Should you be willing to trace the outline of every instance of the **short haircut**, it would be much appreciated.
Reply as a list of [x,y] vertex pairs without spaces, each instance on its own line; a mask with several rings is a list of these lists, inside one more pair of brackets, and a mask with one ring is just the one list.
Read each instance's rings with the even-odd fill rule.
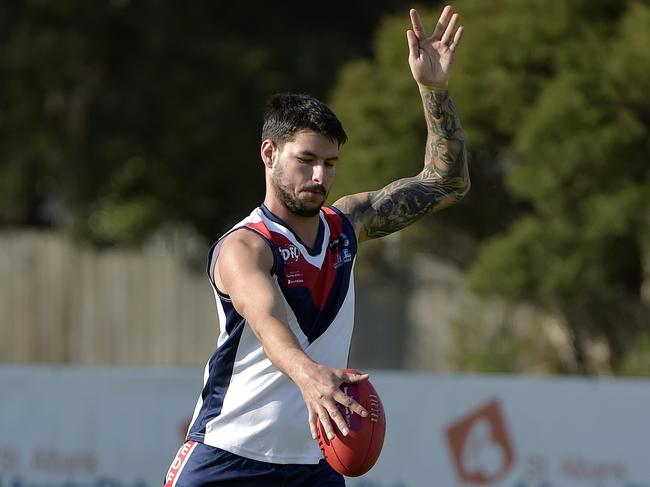
[[337,141],[339,146],[347,142],[347,136],[340,122],[332,110],[325,104],[310,95],[285,93],[273,95],[268,101],[264,115],[264,119],[262,131],[262,140],[269,139],[279,145],[295,139],[295,134],[301,130],[308,129],[328,137],[333,141]]

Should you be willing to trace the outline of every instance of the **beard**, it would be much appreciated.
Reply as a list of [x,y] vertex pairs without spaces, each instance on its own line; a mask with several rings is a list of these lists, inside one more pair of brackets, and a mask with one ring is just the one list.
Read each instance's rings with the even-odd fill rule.
[[281,179],[283,172],[278,167],[272,176],[272,181],[274,189],[276,195],[289,211],[301,217],[312,217],[319,214],[321,208],[327,197],[327,192],[323,186],[315,184],[304,188],[304,190],[324,193],[321,203],[307,203],[300,200],[295,193],[295,186],[283,183]]

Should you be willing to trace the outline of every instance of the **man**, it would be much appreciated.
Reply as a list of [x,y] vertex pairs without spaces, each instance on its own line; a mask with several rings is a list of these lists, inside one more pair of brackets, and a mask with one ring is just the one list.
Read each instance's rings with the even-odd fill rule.
[[446,6],[431,37],[427,37],[416,10],[410,10],[413,29],[407,32],[410,68],[421,93],[428,132],[424,168],[417,176],[398,180],[380,190],[343,197],[329,207],[323,207],[334,176],[340,146],[347,138],[339,121],[327,106],[306,95],[276,95],[269,103],[262,134],[261,157],[265,167],[266,193],[264,203],[223,237],[211,248],[208,272],[215,292],[221,328],[216,350],[205,368],[205,382],[187,437],[167,475],[165,486],[344,486],[344,480],[323,459],[316,441],[320,425],[330,439],[338,429],[344,436],[349,432],[336,404],[342,404],[365,418],[368,411],[338,388],[344,382],[366,381],[367,375],[344,374],[352,332],[354,304],[352,270],[358,242],[396,232],[429,213],[458,202],[470,188],[462,128],[447,89],[451,65],[463,32],[451,7]]

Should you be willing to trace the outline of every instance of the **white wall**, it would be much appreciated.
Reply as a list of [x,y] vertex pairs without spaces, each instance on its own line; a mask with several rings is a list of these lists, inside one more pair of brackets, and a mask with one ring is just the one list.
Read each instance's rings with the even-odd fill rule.
[[[370,378],[383,399],[387,417],[387,434],[384,449],[376,467],[363,477],[347,480],[350,487],[496,486],[508,487],[650,487],[650,381],[563,378],[558,379],[500,376],[436,376],[429,374],[374,372]],[[201,386],[202,370],[198,368],[79,368],[0,366],[0,487],[100,487],[147,487],[160,485],[180,441]]]

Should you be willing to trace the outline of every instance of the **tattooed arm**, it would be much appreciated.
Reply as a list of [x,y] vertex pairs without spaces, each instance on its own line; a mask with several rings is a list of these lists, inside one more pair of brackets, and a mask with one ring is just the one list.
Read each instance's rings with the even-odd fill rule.
[[462,128],[448,91],[422,91],[428,134],[425,156],[424,169],[416,176],[395,181],[378,191],[361,193],[344,197],[333,203],[354,223],[360,241],[371,238],[381,237],[400,230],[427,214],[449,206],[460,200],[470,190],[465,143]]
[[407,32],[410,52],[409,63],[422,97],[428,133],[423,170],[416,176],[395,181],[378,191],[355,194],[341,198],[333,204],[347,215],[354,225],[360,241],[383,236],[400,230],[427,214],[454,204],[466,194],[470,187],[464,134],[454,105],[447,89],[449,75],[455,51],[462,36],[463,28],[457,27],[458,16],[448,5],[443,11],[434,32],[430,38],[426,36],[419,17],[415,9],[410,12],[414,30]]

